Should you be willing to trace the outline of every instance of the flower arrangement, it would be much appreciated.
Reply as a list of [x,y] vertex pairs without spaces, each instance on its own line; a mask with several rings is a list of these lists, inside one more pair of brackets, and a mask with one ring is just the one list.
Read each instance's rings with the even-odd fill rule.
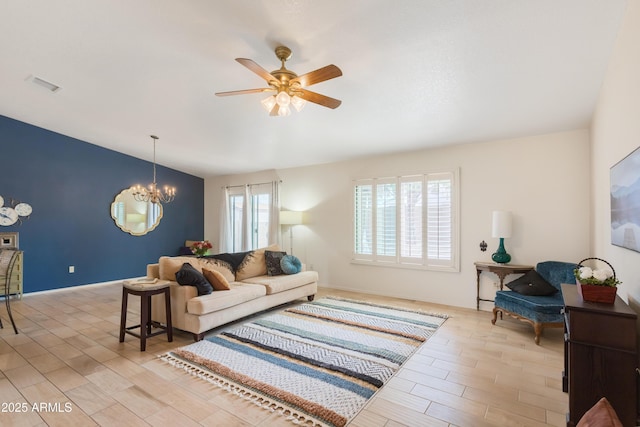
[[191,246],[191,249],[192,253],[198,256],[204,256],[207,251],[212,248],[212,244],[208,241],[196,241],[198,242],[194,242]]
[[574,269],[574,274],[577,280],[582,284],[601,286],[615,287],[621,283],[616,277],[612,267],[607,263],[610,266],[599,269],[595,269],[590,267],[578,265],[578,268]]

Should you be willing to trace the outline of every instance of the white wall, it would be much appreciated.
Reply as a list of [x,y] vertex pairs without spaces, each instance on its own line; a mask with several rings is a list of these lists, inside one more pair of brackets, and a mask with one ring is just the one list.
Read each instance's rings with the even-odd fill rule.
[[[283,209],[307,211],[309,223],[294,228],[294,254],[319,273],[321,285],[465,307],[475,307],[476,285],[475,261],[490,261],[490,255],[497,247],[497,239],[491,238],[491,212],[496,209],[509,210],[514,214],[514,236],[504,242],[514,264],[533,264],[546,260],[579,261],[589,254],[589,181],[589,133],[585,130],[569,132],[510,140],[453,146],[330,164],[208,179],[205,183],[205,236],[214,242],[218,240],[218,203],[221,188],[226,185],[282,179],[281,201]],[[431,171],[460,167],[461,195],[461,271],[457,273],[434,272],[358,265],[350,263],[352,247],[351,215],[351,180],[356,177]],[[483,275],[483,292],[490,297],[492,277]],[[484,254],[478,247],[483,239],[490,245]],[[289,240],[285,230],[282,247],[288,250]],[[492,303],[481,307],[488,310]]]
[[606,77],[602,87],[592,125],[593,215],[593,254],[610,262],[623,283],[618,289],[618,293],[625,299],[640,300],[640,253],[611,245],[610,214],[610,168],[640,145],[640,0],[629,0],[624,20],[609,65]]

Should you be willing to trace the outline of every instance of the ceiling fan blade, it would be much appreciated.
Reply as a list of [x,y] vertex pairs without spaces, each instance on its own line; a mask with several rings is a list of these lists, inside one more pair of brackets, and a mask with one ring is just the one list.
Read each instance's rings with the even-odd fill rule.
[[330,108],[334,109],[341,105],[341,101],[333,98],[310,91],[304,89],[300,89],[295,92],[299,97],[307,101],[321,105]]
[[260,88],[258,89],[254,89],[240,90],[234,91],[220,92],[214,94],[217,96],[227,96],[238,95],[256,93],[275,91],[275,89],[271,88]]
[[335,65],[332,64],[316,70],[315,70],[297,77],[291,80],[292,83],[296,82],[300,83],[301,87],[305,87],[338,77],[342,75],[342,71]]
[[252,60],[244,58],[236,58],[236,61],[255,73],[264,79],[271,84],[275,84],[276,86],[280,86],[280,82],[275,78],[265,69]]

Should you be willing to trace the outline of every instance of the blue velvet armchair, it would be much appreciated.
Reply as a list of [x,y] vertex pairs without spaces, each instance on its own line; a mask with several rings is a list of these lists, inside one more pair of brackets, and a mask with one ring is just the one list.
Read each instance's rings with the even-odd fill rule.
[[537,296],[525,295],[512,291],[503,290],[496,293],[494,304],[492,324],[495,324],[499,312],[501,319],[503,313],[515,318],[529,323],[533,326],[535,335],[535,343],[539,345],[543,329],[552,327],[556,328],[563,327],[564,318],[562,312],[564,304],[560,286],[562,283],[575,284],[574,270],[577,265],[573,263],[554,261],[545,261],[537,264],[536,269],[537,273],[558,290],[555,294],[547,296]]

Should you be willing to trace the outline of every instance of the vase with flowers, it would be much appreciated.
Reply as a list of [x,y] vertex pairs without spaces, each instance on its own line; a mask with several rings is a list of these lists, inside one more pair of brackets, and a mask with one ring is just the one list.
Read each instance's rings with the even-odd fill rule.
[[204,256],[208,250],[212,248],[212,244],[208,241],[196,241],[198,242],[194,242],[191,246],[191,252],[199,257],[200,257]]
[[[586,258],[579,263],[574,271],[578,288],[578,292],[584,301],[613,304],[615,300],[617,291],[617,285],[621,283],[617,278],[614,270],[610,263],[600,258]],[[581,265],[590,260],[600,261],[606,264],[606,267],[598,268],[594,268]]]

